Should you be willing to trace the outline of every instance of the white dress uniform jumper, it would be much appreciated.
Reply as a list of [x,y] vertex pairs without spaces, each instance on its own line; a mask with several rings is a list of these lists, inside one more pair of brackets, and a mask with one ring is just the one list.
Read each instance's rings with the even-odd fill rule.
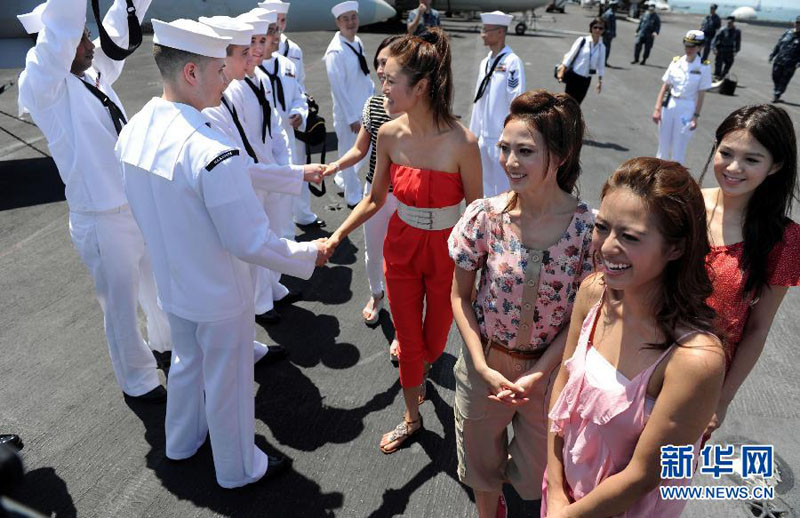
[[179,360],[173,364],[169,378],[166,423],[166,456],[174,460],[192,457],[209,433],[217,480],[224,488],[238,487],[259,480],[267,470],[267,456],[254,445],[253,346],[253,288],[249,262],[306,279],[313,273],[317,247],[310,243],[296,243],[278,238],[269,228],[269,224],[246,171],[246,165],[234,143],[208,125],[207,118],[189,105],[154,98],[133,118],[120,135],[116,151],[123,164],[124,185],[133,213],[149,245],[160,298],[170,321],[175,352]]
[[[159,385],[155,361],[139,331],[136,299],[146,314],[149,346],[162,352],[169,349],[169,329],[166,317],[157,306],[153,277],[143,238],[130,212],[122,184],[120,166],[113,151],[118,132],[126,122],[124,108],[111,86],[120,75],[124,62],[111,60],[98,45],[92,66],[80,77],[71,74],[70,69],[86,23],[86,0],[61,0],[48,2],[40,16],[44,27],[26,58],[26,67],[19,79],[19,105],[22,110],[28,111],[45,136],[62,180],[65,184],[71,239],[94,281],[96,294],[104,315],[104,323],[109,352],[116,379],[123,392],[131,396],[143,395]],[[115,43],[126,45],[128,40],[127,6],[125,0],[116,0],[102,22],[110,34],[118,35]],[[139,20],[143,18],[151,0],[135,0],[134,5]]]
[[483,197],[491,197],[509,189],[509,182],[499,160],[499,151],[497,144],[503,129],[504,121],[508,114],[510,105],[513,99],[525,91],[525,75],[523,62],[507,45],[496,56],[491,53],[481,61],[469,129],[478,138],[483,174]]
[[[280,122],[289,142],[289,153],[290,163],[302,166],[305,162],[305,155],[298,156],[296,152],[296,140],[293,127],[288,119],[295,114],[301,117],[301,128],[305,125],[308,114],[308,106],[303,89],[297,78],[296,68],[292,60],[274,52],[272,57],[261,64],[260,70],[266,74],[269,80],[272,92],[271,101],[280,118]],[[281,215],[280,228],[282,237],[294,239],[295,231],[292,217],[295,197],[275,192],[274,198]]]
[[702,62],[698,54],[690,64],[685,56],[675,57],[662,78],[663,82],[667,83],[670,98],[666,106],[662,111],[661,120],[659,127],[659,142],[657,158],[683,163],[687,146],[694,133],[690,126],[696,107],[698,92],[710,89],[712,84],[711,65],[707,62]]
[[[364,47],[359,37],[355,37],[353,43],[347,40],[338,31],[328,46],[323,58],[331,88],[333,103],[334,128],[338,142],[337,149],[341,158],[356,142],[357,134],[350,129],[350,124],[360,122],[363,105],[373,93],[374,87],[364,53]],[[358,175],[363,160],[353,166],[342,170],[336,173],[336,183],[344,189],[346,203],[351,206],[358,204],[362,197],[362,190]]]

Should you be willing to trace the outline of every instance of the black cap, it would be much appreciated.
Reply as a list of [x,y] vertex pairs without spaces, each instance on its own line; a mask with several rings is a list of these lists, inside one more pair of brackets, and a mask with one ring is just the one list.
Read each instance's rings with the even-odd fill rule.
[[735,21],[735,16],[731,16],[733,15],[726,17],[726,20],[731,21]]
[[716,9],[718,8],[717,4],[713,3],[711,4],[710,5],[710,9]]

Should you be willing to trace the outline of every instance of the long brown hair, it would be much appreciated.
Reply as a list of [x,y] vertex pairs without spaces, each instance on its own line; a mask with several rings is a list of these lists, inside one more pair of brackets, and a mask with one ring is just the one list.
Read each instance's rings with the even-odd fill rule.
[[792,210],[793,200],[797,198],[797,140],[791,118],[784,109],[768,104],[743,106],[729,114],[716,130],[715,145],[710,154],[701,177],[701,181],[719,146],[726,135],[734,131],[746,130],[771,153],[774,163],[781,163],[780,169],[768,176],[754,191],[747,205],[742,230],[744,241],[742,264],[746,277],[744,291],[758,297],[768,284],[769,273],[767,268],[770,251],[781,241]]
[[711,332],[713,328],[714,310],[705,302],[712,292],[712,285],[706,270],[705,261],[710,249],[707,233],[704,201],[699,187],[686,168],[676,162],[642,157],[628,160],[621,165],[604,184],[601,195],[601,200],[615,189],[627,188],[639,197],[656,220],[659,231],[667,244],[677,246],[682,252],[679,258],[667,263],[662,274],[660,294],[655,306],[655,320],[665,338],[665,343],[651,345],[664,348],[675,342],[675,329],[682,328]]
[[[559,166],[556,175],[557,184],[564,192],[571,193],[576,190],[576,184],[581,172],[580,157],[585,128],[580,106],[571,96],[563,93],[554,94],[543,89],[523,92],[511,102],[509,115],[505,119],[504,126],[515,120],[525,121],[529,129],[534,129],[542,135],[544,149],[546,150],[545,171],[549,170],[551,155],[564,162]],[[513,192],[504,211],[509,211],[516,206],[518,196]]]
[[390,55],[398,61],[402,71],[409,79],[410,86],[414,86],[422,79],[428,79],[430,103],[433,114],[434,121],[439,128],[452,127],[457,123],[452,111],[453,85],[449,39],[445,32],[437,27],[433,27],[420,36],[414,35],[408,35],[404,36],[390,45]]

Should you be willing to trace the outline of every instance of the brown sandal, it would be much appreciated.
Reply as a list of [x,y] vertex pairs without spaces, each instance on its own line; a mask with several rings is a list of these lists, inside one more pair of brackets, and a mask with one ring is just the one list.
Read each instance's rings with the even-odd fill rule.
[[[396,426],[394,430],[388,433],[383,436],[380,445],[381,452],[385,454],[391,454],[401,449],[407,440],[412,439],[423,427],[422,416],[421,413],[418,419],[410,422],[405,420]],[[415,429],[411,431],[411,426],[419,422],[419,426]],[[394,448],[387,448],[391,444],[395,444]]]

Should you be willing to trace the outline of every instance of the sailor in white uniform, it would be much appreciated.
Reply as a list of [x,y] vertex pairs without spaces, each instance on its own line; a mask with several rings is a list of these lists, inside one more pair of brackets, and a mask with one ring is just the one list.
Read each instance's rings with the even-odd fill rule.
[[[158,307],[153,276],[142,236],[131,214],[122,184],[120,166],[113,151],[118,133],[126,122],[126,115],[121,102],[111,86],[120,75],[125,61],[113,61],[90,40],[86,28],[86,0],[60,0],[49,2],[23,18],[30,32],[39,32],[36,46],[27,53],[26,66],[19,78],[19,104],[21,112],[28,111],[45,136],[62,180],[66,186],[70,235],[79,254],[94,280],[96,295],[104,314],[104,323],[111,361],[118,384],[125,394],[146,401],[164,401],[166,395],[157,375],[155,358],[140,334],[137,312],[137,299],[147,317],[149,346],[159,352],[170,349],[169,329],[166,317]],[[128,12],[125,0],[116,0],[103,20],[104,27],[112,34],[117,45],[128,47]],[[134,0],[131,15],[141,20],[150,4],[150,0]]]
[[505,173],[500,164],[500,153],[497,144],[502,132],[505,119],[509,112],[510,105],[513,99],[525,91],[525,75],[523,62],[505,43],[507,29],[513,17],[500,11],[480,14],[483,24],[481,35],[485,45],[491,49],[489,55],[481,61],[477,82],[470,125],[470,130],[478,139],[481,156],[483,175],[484,197],[491,197],[509,189],[509,183]]
[[[285,31],[290,3],[279,0],[270,0],[257,4],[262,8],[277,13],[277,27],[280,34],[280,39],[276,53],[291,60],[295,68],[295,75],[294,79],[300,86],[304,99],[307,98],[303,53],[299,45],[285,35]],[[324,228],[325,224],[310,207],[310,192],[306,183],[299,194],[292,199],[293,205],[292,210],[294,223],[304,227],[314,226]],[[298,126],[292,125],[291,130],[287,129],[290,139],[293,140],[292,159],[293,164],[304,164],[306,160],[306,147],[305,143],[294,137],[294,129],[305,131],[307,115]],[[290,230],[294,233],[294,229]]]
[[[239,111],[242,125],[259,163],[282,166],[287,175],[293,176],[303,171],[303,167],[291,164],[288,137],[281,124],[279,115],[272,105],[272,93],[270,80],[258,67],[265,57],[270,40],[277,38],[276,25],[276,14],[260,8],[254,8],[236,19],[254,26],[255,30],[251,43],[245,78],[240,81],[231,81],[226,91]],[[281,320],[273,304],[282,299],[288,302],[300,299],[299,293],[292,292],[279,282],[280,273],[258,268],[255,310],[260,323],[273,325]],[[270,227],[276,235],[281,235],[281,213],[269,201],[271,190],[257,186],[257,194],[262,203],[270,222]]]
[[[703,32],[698,30],[689,30],[684,38],[685,55],[675,57],[662,77],[663,84],[659,93],[652,119],[659,125],[659,144],[657,158],[679,162],[684,161],[687,146],[695,131],[702,107],[705,93],[712,85],[711,64],[707,61],[703,62],[698,54],[703,44],[705,36]],[[665,101],[667,94],[669,98]]]
[[[333,101],[334,128],[338,142],[339,157],[344,156],[354,145],[361,126],[360,122],[363,107],[368,98],[373,94],[374,86],[366,60],[364,46],[357,34],[359,25],[357,1],[346,1],[333,6],[332,11],[339,29],[328,46],[323,59],[325,63]],[[345,201],[351,208],[358,204],[362,197],[362,188],[357,174],[363,160],[354,166],[347,168],[336,173],[335,183],[344,190]]]
[[166,416],[166,457],[178,460],[193,456],[209,434],[217,482],[224,488],[240,487],[279,471],[286,464],[281,457],[269,457],[254,445],[253,349],[253,291],[248,261],[304,278],[310,278],[319,255],[317,243],[299,243],[278,239],[270,230],[266,216],[253,191],[244,161],[234,143],[210,126],[200,110],[218,103],[224,88],[223,63],[230,38],[222,38],[206,25],[190,20],[177,20],[168,24],[154,19],[154,55],[164,83],[164,96],[151,99],[121,132],[116,151],[122,163],[124,185],[132,211],[149,245],[162,306],[168,315],[177,359],[171,368]]
[[[297,77],[296,67],[291,59],[277,53],[280,40],[278,36],[269,40],[270,46],[266,49],[265,58],[258,68],[268,77],[272,92],[271,103],[278,113],[281,125],[289,141],[289,153],[290,163],[302,166],[305,162],[305,155],[297,156],[296,151],[296,140],[294,130],[305,126],[308,115],[308,106],[303,88]],[[294,239],[295,233],[294,225],[292,216],[295,197],[281,193],[274,193],[269,199],[271,205],[280,216],[279,226],[281,230],[280,236]],[[280,26],[276,21],[276,31],[280,35]]]

